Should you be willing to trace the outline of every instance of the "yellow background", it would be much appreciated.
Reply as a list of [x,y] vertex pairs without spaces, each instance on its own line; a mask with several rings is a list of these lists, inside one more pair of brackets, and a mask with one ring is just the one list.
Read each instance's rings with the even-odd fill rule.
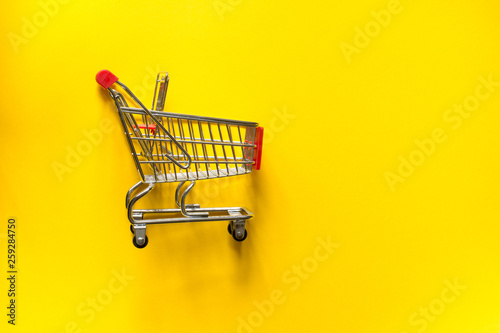
[[[456,130],[443,118],[448,109],[474,95],[480,76],[500,82],[500,36],[499,3],[494,1],[401,1],[399,10],[348,62],[341,49],[342,42],[355,45],[356,27],[361,29],[374,20],[371,11],[387,10],[391,1],[233,1],[70,1],[52,8],[54,16],[48,16],[39,1],[5,1],[0,5],[1,89],[1,236],[2,270],[6,271],[6,218],[18,218],[18,314],[16,327],[6,324],[7,282],[1,283],[2,331],[37,332],[305,332],[500,332],[499,151],[500,89],[492,93]],[[249,237],[238,244],[227,234],[225,223],[148,226],[149,245],[140,251],[133,246],[124,204],[125,191],[138,180],[112,101],[93,79],[101,68],[112,71],[150,105],[155,71],[168,70],[171,78],[166,109],[175,112],[256,121],[267,129],[262,171],[224,181],[199,182],[190,199],[205,206],[242,205],[256,213],[248,226]],[[435,128],[443,129],[448,138],[392,192],[384,174],[398,171],[400,155],[407,159],[418,148],[415,141],[428,139]],[[98,130],[104,118],[114,125],[77,165],[58,178],[53,162],[65,164],[68,151],[86,142],[85,131]],[[156,187],[142,207],[173,207],[173,184]],[[341,245],[325,260],[318,263],[314,254],[321,238]],[[297,288],[289,281],[294,265],[317,264]],[[92,318],[77,309],[89,310],[88,299],[113,295]],[[466,286],[448,305],[439,300],[448,291],[446,281]],[[425,324],[414,324],[415,313],[432,306],[440,312]],[[280,290],[286,300],[263,312],[256,304],[265,304]],[[119,287],[115,274],[125,271],[130,278],[118,293],[109,293]],[[37,31],[22,32],[24,25],[37,19]],[[11,44],[12,34],[24,39],[20,45]],[[241,321],[254,325],[242,328]]]

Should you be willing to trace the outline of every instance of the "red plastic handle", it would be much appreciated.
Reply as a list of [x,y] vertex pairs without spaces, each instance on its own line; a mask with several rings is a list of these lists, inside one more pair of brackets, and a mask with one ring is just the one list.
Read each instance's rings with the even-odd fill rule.
[[[148,128],[154,136],[156,129],[156,124],[150,124],[148,125],[144,124],[140,124],[138,125],[140,129],[143,129]],[[134,124],[134,129],[136,128]]]
[[256,145],[253,157],[253,161],[255,162],[253,166],[256,170],[260,170],[261,166],[262,153],[263,139],[264,128],[262,127],[257,127],[255,135],[255,145]]
[[107,89],[113,84],[118,81],[118,77],[116,76],[108,70],[102,70],[97,73],[96,78],[97,83],[101,85],[103,88]]

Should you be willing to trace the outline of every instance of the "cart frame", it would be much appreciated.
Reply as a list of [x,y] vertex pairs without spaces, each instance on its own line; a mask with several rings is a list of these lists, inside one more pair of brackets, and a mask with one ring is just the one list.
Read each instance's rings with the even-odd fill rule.
[[[263,129],[257,123],[174,113],[163,111],[169,80],[168,72],[160,72],[157,77],[153,101],[152,110],[148,110],[126,85],[120,82],[116,76],[107,70],[102,70],[96,76],[97,82],[108,91],[115,103],[124,132],[136,167],[142,179],[129,189],[126,195],[127,218],[131,224],[130,228],[134,235],[133,244],[138,248],[143,248],[149,243],[146,233],[147,225],[194,222],[228,221],[228,231],[236,241],[242,241],[247,238],[246,222],[253,217],[253,213],[244,207],[231,207],[201,208],[199,204],[186,204],[186,197],[193,188],[197,180],[201,180],[248,174],[254,169],[260,169],[262,149]],[[154,189],[156,183],[178,182],[175,194],[175,202],[178,208],[164,209],[134,209],[135,204]],[[111,88],[116,84],[140,107],[136,108],[129,106],[125,97],[119,90]],[[144,218],[145,214],[166,214],[165,218]],[[218,130],[218,135],[212,131],[212,126]],[[208,127],[209,135],[203,135]],[[182,191],[183,186],[189,182],[188,186]],[[213,153],[209,153],[209,147],[213,148]]]

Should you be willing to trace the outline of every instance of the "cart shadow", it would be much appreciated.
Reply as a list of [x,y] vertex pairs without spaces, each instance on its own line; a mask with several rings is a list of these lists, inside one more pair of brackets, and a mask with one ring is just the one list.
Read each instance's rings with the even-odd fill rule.
[[[205,288],[212,288],[209,282],[215,271],[219,274],[218,266],[225,267],[224,272],[240,285],[251,284],[259,279],[262,271],[262,266],[259,258],[256,216],[247,223],[248,238],[241,242],[235,241],[227,230],[227,222],[199,223],[186,223],[155,226],[148,226],[148,236],[150,240],[148,247],[155,248],[151,253],[154,266],[159,268],[158,274],[184,277],[183,282],[186,292],[191,292],[203,293]],[[148,205],[159,207],[173,204],[173,186],[158,186],[159,190],[150,197]],[[256,189],[252,187],[260,182],[254,182],[249,176],[244,185],[247,189],[247,195],[252,200],[245,200],[245,203],[250,205],[252,211],[259,210],[256,205],[261,198],[253,195]],[[221,201],[226,201],[226,195],[222,195]],[[218,279],[224,279],[228,276],[219,276]],[[193,196],[193,202],[196,202],[196,196]]]

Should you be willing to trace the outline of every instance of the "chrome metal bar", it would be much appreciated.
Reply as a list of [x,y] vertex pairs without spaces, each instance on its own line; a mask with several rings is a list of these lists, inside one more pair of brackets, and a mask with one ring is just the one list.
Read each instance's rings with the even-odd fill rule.
[[[233,160],[236,162],[236,155],[235,151],[232,137],[231,128],[229,124],[226,125],[228,131],[229,139],[231,143],[231,147],[233,156]],[[239,170],[236,168],[238,168],[237,164],[235,163],[236,170]]]
[[[154,95],[153,99],[152,110],[161,111],[163,111],[167,93],[169,81],[169,77],[168,73],[164,72],[160,72],[157,76]],[[163,75],[163,80],[162,78]]]
[[128,207],[128,217],[129,221],[133,224],[136,223],[133,216],[133,207],[136,202],[150,192],[155,186],[155,184],[154,183],[150,183],[146,189],[138,194],[133,198],[130,201]]
[[[210,207],[206,208],[202,208],[196,209],[203,212],[216,213],[222,213],[232,211],[241,211],[246,214],[241,217],[249,216],[253,217],[253,212],[244,207]],[[181,213],[180,208],[174,208],[170,209],[135,209],[133,213],[143,213],[141,214],[150,213]]]
[[[223,138],[222,132],[221,130],[220,123],[217,124],[217,125],[221,140],[222,142]],[[227,162],[227,157],[224,145],[222,148],[224,157],[224,158]],[[226,170],[228,174],[229,172],[229,167],[226,163]],[[220,163],[219,161],[218,163]]]
[[[213,150],[215,158],[217,159],[218,157],[217,158],[216,148],[215,148],[213,135],[211,127],[211,123],[208,123],[208,125],[210,136],[210,142],[212,145]],[[216,164],[217,175],[220,176],[220,171],[219,166],[220,165]]]
[[187,212],[185,206],[185,200],[187,196],[192,189],[195,185],[195,181],[192,181],[190,184],[183,193],[181,197],[181,206],[180,204],[182,214],[187,217],[192,216],[188,213]]
[[[201,121],[198,121],[198,125],[200,136],[201,141],[205,141],[203,133],[203,129]],[[209,158],[206,146],[206,144],[202,144],[202,148],[205,161]],[[205,163],[205,166],[207,174],[208,174],[209,170],[209,166],[208,163]]]
[[[185,138],[183,125],[181,121],[181,119],[177,119],[177,125],[179,130],[179,134],[183,140],[187,140]],[[192,173],[191,168],[185,168],[184,171],[187,178],[189,179],[189,174],[191,171]],[[187,152],[187,143],[180,143]]]
[[133,192],[144,183],[141,181],[139,181],[139,182],[132,186],[127,193],[126,198],[126,208],[128,208],[130,200],[130,198]]
[[[206,163],[216,163],[217,161],[215,157],[215,156],[206,155],[201,162]],[[236,157],[236,161],[248,161],[243,157]],[[146,157],[146,155],[142,155],[141,153],[138,153],[137,156],[142,156]],[[154,157],[158,157],[159,156],[156,154],[151,155]],[[177,157],[177,155],[172,155],[173,157]],[[158,155],[163,155],[164,154],[160,154]],[[194,163],[194,162],[195,161],[191,162]],[[220,159],[222,158],[217,158]],[[223,162],[223,159],[222,160]]]
[[[169,117],[183,119],[196,120],[212,122],[224,124],[238,125],[242,126],[257,127],[259,123],[253,122],[243,121],[226,119],[222,118],[208,117],[203,116],[189,115],[169,112],[151,111],[148,110],[152,115],[160,117]],[[131,113],[142,114],[142,110],[139,108],[126,107],[123,111],[127,113]]]
[[[193,122],[188,120],[187,125],[188,123],[189,136],[190,138],[194,137],[194,131],[192,123]],[[199,157],[196,145],[193,143],[192,142],[192,146],[194,157],[194,158],[197,162],[199,161]],[[199,167],[198,163],[195,164],[195,169],[197,177],[198,179],[199,177],[198,171]]]
[[[222,142],[218,140],[211,141],[209,142],[205,142],[200,139],[201,140],[199,140],[177,139],[175,140],[180,143],[190,144],[188,143],[197,144],[203,144],[220,145],[225,146],[240,147],[238,146],[244,147],[255,148],[254,144],[243,143],[235,142],[233,143],[229,141],[224,141]],[[170,140],[161,138],[150,138],[138,137],[134,137],[131,139],[136,140],[153,141],[170,142]]]
[[183,181],[179,183],[176,189],[175,194],[175,201],[177,206],[180,207],[181,207],[181,205],[179,199],[180,190],[182,186],[183,186],[186,181]]
[[[175,138],[175,128],[173,123],[173,119],[171,118],[165,118],[167,119],[167,123],[169,131],[172,130],[173,135]],[[175,164],[174,166],[173,164],[174,174],[177,181],[177,172]],[[170,141],[170,143],[172,154],[174,150],[172,141]],[[179,151],[177,146],[176,145],[177,156],[179,156]],[[170,128],[170,120],[172,123],[172,128]]]
[[[194,216],[182,217],[178,216],[160,219],[144,219],[139,222],[142,224],[164,224],[175,223],[198,222],[230,221],[235,220],[235,216],[228,213],[232,211],[239,210],[245,212],[246,215],[237,216],[237,220],[248,220],[252,218],[253,214],[244,208],[240,207],[226,207],[222,208],[217,208],[197,209],[197,211],[211,213],[222,213],[225,215],[217,215],[205,217],[203,216]],[[134,210],[134,212],[146,214],[148,213],[173,214],[180,214],[182,213],[180,209],[161,209],[159,210]]]
[[[170,164],[173,162],[169,161],[139,161],[140,164]],[[216,163],[228,165],[231,164],[235,164],[234,161],[213,161],[213,163]],[[192,161],[191,163],[195,165],[199,164],[203,164],[208,163],[205,161]],[[247,161],[249,162],[242,162],[237,164],[252,164],[255,162],[251,161]],[[190,172],[194,174],[194,172],[190,171]],[[237,167],[238,166],[234,167],[237,168]]]

